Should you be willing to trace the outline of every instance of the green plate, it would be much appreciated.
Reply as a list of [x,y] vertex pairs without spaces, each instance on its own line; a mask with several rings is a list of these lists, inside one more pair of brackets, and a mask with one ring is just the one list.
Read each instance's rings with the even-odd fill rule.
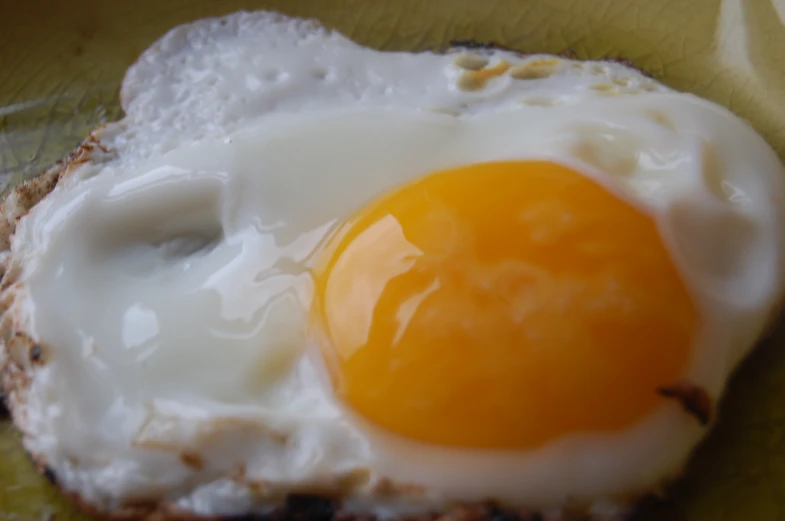
[[[120,116],[116,93],[124,71],[142,50],[170,27],[201,17],[222,14],[243,8],[273,8],[292,15],[315,17],[363,44],[380,48],[413,50],[442,47],[456,38],[492,41],[523,51],[560,52],[571,48],[580,57],[624,57],[671,86],[696,93],[727,106],[746,119],[785,157],[785,0],[292,0],[266,1],[150,0],[88,0],[15,2],[0,0],[0,178],[3,186],[33,174],[70,151],[92,127]],[[645,506],[636,521],[785,521],[785,328],[780,327],[749,359],[735,375],[722,404],[717,428],[695,455],[684,478],[669,493],[669,501]],[[0,420],[0,519],[7,521],[86,520],[35,472],[24,454],[18,437],[7,421]]]

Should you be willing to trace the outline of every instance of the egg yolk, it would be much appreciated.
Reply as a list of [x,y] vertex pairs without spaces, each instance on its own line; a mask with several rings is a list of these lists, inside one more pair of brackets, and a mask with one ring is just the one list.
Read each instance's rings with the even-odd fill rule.
[[532,448],[571,433],[621,430],[646,416],[663,401],[656,389],[678,381],[686,368],[699,321],[695,306],[651,218],[590,179],[569,168],[545,160],[477,164],[433,173],[380,197],[344,224],[331,239],[314,271],[313,337],[323,353],[337,396],[364,418],[397,434],[425,442],[477,448]]

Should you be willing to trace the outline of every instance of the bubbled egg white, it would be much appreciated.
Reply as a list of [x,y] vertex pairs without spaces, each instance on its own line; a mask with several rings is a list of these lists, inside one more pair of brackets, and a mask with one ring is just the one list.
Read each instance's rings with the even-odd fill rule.
[[730,112],[689,95],[675,93],[623,65],[489,51],[478,54],[384,53],[366,49],[313,24],[266,13],[241,13],[177,28],[152,47],[129,72],[122,90],[126,119],[104,130],[100,140],[115,156],[106,162],[84,164],[21,220],[12,241],[11,264],[21,269],[20,282],[10,290],[16,327],[46,348],[47,364],[31,368],[23,428],[28,449],[48,462],[62,486],[106,511],[138,498],[160,498],[199,515],[238,514],[272,509],[285,493],[301,491],[340,494],[349,510],[387,515],[442,509],[454,502],[494,499],[511,506],[551,510],[573,500],[595,505],[644,493],[678,472],[706,430],[674,402],[665,402],[649,418],[619,433],[572,435],[530,451],[488,451],[429,446],[384,433],[350,414],[333,399],[317,354],[309,348],[305,331],[312,290],[310,271],[315,253],[337,224],[389,189],[439,169],[495,160],[545,158],[571,166],[654,217],[701,312],[703,324],[686,377],[718,399],[730,372],[759,337],[783,291],[783,168],[765,142]]

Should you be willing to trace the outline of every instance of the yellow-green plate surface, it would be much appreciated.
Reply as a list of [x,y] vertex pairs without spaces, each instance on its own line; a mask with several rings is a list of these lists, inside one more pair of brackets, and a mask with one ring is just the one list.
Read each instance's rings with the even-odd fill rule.
[[[147,45],[172,26],[201,17],[222,14],[243,8],[273,8],[293,15],[315,17],[363,44],[386,49],[441,48],[454,38],[496,42],[523,51],[560,52],[571,48],[581,57],[624,57],[671,86],[697,93],[729,107],[749,120],[785,158],[785,0],[280,0],[276,1],[142,0],[0,0],[0,178],[3,184],[36,174],[42,167],[66,154],[93,126],[120,116],[116,93],[124,71]],[[780,328],[735,375],[721,408],[718,428],[696,453],[684,479],[671,491],[669,502],[648,506],[636,517],[636,521],[785,521],[785,328]],[[0,420],[0,521],[45,521],[54,513],[57,521],[85,521],[40,477],[26,459],[17,436],[6,420]]]

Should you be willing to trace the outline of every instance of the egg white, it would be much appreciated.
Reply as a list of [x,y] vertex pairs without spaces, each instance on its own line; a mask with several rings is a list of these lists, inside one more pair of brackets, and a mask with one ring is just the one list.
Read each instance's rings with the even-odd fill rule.
[[[304,22],[260,14],[239,14],[174,30],[130,70],[123,90],[127,120],[105,132],[104,141],[118,156],[104,165],[87,164],[68,178],[19,222],[9,256],[21,282],[7,291],[15,327],[46,347],[47,364],[32,369],[26,405],[26,446],[49,462],[62,486],[101,508],[112,509],[133,498],[164,498],[197,515],[238,514],[272,509],[285,493],[301,491],[339,493],[349,509],[383,516],[440,509],[453,502],[496,500],[508,505],[539,509],[557,508],[572,500],[589,504],[635,497],[678,473],[705,430],[675,402],[666,400],[649,418],[619,433],[578,433],[530,451],[487,451],[428,446],[380,431],[344,409],[332,396],[304,330],[312,290],[309,267],[332,228],[385,190],[435,170],[477,162],[543,158],[572,166],[654,217],[700,309],[704,323],[685,378],[718,399],[730,372],[759,337],[783,289],[783,168],[765,142],[730,112],[694,97],[670,91],[622,65],[562,61],[549,78],[523,81],[504,76],[477,93],[456,86],[462,71],[450,55],[374,52]],[[595,85],[624,77],[626,86],[610,95]],[[526,62],[512,53],[493,51],[489,61]]]

